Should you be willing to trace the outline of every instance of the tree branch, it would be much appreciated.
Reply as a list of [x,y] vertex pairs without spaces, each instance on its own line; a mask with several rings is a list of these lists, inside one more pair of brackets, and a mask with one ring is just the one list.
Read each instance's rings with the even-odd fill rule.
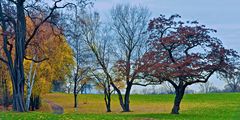
[[196,83],[206,83],[208,80],[216,70],[214,70],[210,72],[204,80],[197,80],[189,82],[186,82],[185,86],[186,84],[186,86],[189,85]]
[[0,57],[0,61],[4,62],[6,65],[8,63],[7,60],[3,59],[5,58]]
[[34,61],[32,62],[38,63],[42,62],[46,60],[49,60],[49,58],[45,58],[41,60],[36,60],[32,58],[27,58],[25,55],[24,59]]
[[53,7],[49,9],[51,10],[48,16],[41,21],[35,28],[30,36],[27,40],[25,44],[25,49],[26,49],[28,45],[35,35],[40,27],[41,27],[41,25],[45,23],[53,14],[56,9],[59,9],[64,8],[69,5],[74,4],[72,3],[68,3],[60,7],[57,6],[57,3],[61,2],[63,0],[59,0],[55,2]]
[[147,87],[145,86],[152,85],[157,85],[154,83],[149,83],[145,84],[137,83],[132,83],[132,85],[137,85]]

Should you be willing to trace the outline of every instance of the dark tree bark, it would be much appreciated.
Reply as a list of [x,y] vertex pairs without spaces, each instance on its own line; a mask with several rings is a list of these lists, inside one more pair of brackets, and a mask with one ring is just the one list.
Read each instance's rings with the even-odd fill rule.
[[[3,40],[3,50],[6,56],[6,58],[4,58],[0,56],[0,60],[7,64],[9,72],[11,77],[13,89],[13,111],[22,112],[26,112],[25,104],[24,99],[24,86],[25,82],[24,73],[24,67],[23,63],[25,55],[25,49],[26,51],[28,45],[35,35],[42,24],[46,22],[53,14],[56,9],[58,9],[66,7],[66,6],[72,4],[70,3],[66,4],[62,6],[57,6],[57,3],[61,2],[63,0],[58,0],[54,2],[54,6],[53,7],[49,9],[49,14],[37,25],[27,40],[26,37],[26,19],[25,12],[24,3],[27,4],[25,0],[9,0],[9,2],[15,6],[16,6],[16,15],[12,16],[8,16],[6,12],[7,10],[3,9],[3,0],[0,0],[0,14],[1,28],[3,34],[1,36]],[[9,27],[10,25],[10,29],[13,29],[14,33],[13,32],[14,43],[12,44],[10,43],[8,37]],[[9,5],[5,8],[10,7]],[[8,24],[10,21],[11,25]],[[15,8],[10,9],[12,10],[15,9]],[[27,16],[30,17],[31,19],[31,16]],[[11,51],[14,50],[16,51]]]
[[[77,81],[77,75],[75,75],[74,80],[74,92],[73,90],[74,94],[74,108],[77,108],[78,107],[77,100],[78,93],[77,88],[77,84],[78,86]],[[78,72],[78,71],[77,70],[77,72]]]
[[34,111],[40,108],[41,102],[40,96],[31,96],[30,101],[30,105],[29,110]]
[[77,108],[78,107],[77,100],[77,94],[74,93],[74,108]]
[[31,111],[34,111],[35,109],[34,103],[34,99],[31,95],[30,102],[30,106],[29,110],[31,107]]
[[[24,101],[24,70],[23,63],[25,51],[25,47],[26,29],[26,22],[25,18],[24,7],[23,5],[24,1],[22,0],[18,0],[16,5],[17,11],[17,20],[14,27],[15,37],[15,55],[14,59],[11,55],[12,49],[9,50],[7,44],[8,44],[8,40],[7,35],[2,35],[3,39],[3,48],[6,55],[7,60],[5,61],[4,61],[7,65],[10,72],[11,77],[12,81],[13,91],[13,111],[24,112],[26,111]],[[0,16],[2,25],[2,30],[3,32],[7,32],[6,20],[4,18],[2,7],[2,0],[0,3]]]
[[41,101],[40,96],[35,96],[34,99],[35,109],[39,109],[41,105]]
[[[25,83],[24,74],[24,69],[23,65],[25,50],[25,46],[26,30],[26,23],[24,11],[23,1],[19,0],[19,2],[17,5],[17,19],[18,17],[16,32],[16,39],[15,43],[16,57],[14,63],[14,68],[12,68],[11,76],[12,76],[13,82],[13,107],[14,105],[13,110],[16,111],[20,112],[24,112],[26,111],[25,107],[24,98],[24,81]],[[10,68],[11,70],[11,67],[9,67]]]
[[126,89],[125,96],[124,95],[124,100],[125,104],[124,102],[125,109],[124,107],[125,111],[123,112],[130,112],[130,106],[129,108],[130,102],[130,93],[132,85],[130,82],[128,86]]
[[178,86],[180,87],[175,88],[175,92],[176,96],[175,95],[174,103],[171,114],[179,114],[180,106],[182,99],[184,95],[185,89],[187,87],[182,86]]
[[104,97],[106,108],[106,112],[111,112],[111,92],[105,88],[104,91]]
[[125,109],[125,105],[123,100],[123,96],[122,96],[121,92],[112,81],[111,79],[111,85],[117,93],[118,95],[119,100],[120,104],[121,107],[124,112],[127,111]]
[[6,81],[7,80],[2,78],[2,93],[3,97],[2,95],[2,101],[3,109],[6,110],[7,110],[9,105],[9,102],[8,97],[9,99],[8,91],[8,87]]

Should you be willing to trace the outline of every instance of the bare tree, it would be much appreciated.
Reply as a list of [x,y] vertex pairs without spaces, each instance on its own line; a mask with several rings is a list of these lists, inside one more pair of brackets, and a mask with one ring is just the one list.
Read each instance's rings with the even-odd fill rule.
[[226,82],[226,86],[225,87],[229,89],[230,89],[231,92],[236,92],[240,90],[240,72],[237,70],[235,71],[231,74],[227,73],[221,73],[219,76],[220,79]]
[[213,82],[212,84],[209,80],[208,82],[200,84],[200,92],[203,93],[207,93],[216,92],[217,88],[213,85]]
[[103,90],[104,95],[104,99],[107,113],[108,112],[111,112],[111,96],[113,92],[113,91],[110,86],[110,79],[103,73],[97,72],[99,73],[93,73],[93,76],[94,74],[96,81],[95,79],[96,83],[96,88],[102,90]]
[[95,12],[93,13],[89,12],[91,13],[85,13],[81,18],[81,26],[80,26],[82,30],[81,32],[83,39],[85,42],[89,49],[92,53],[94,57],[92,64],[95,64],[94,69],[92,72],[92,76],[94,76],[96,80],[96,85],[101,89],[102,89],[105,96],[104,98],[107,111],[107,112],[111,112],[111,95],[113,91],[112,87],[111,89],[111,85],[112,85],[118,89],[120,89],[122,85],[120,84],[121,82],[116,80],[115,78],[115,74],[113,72],[113,65],[112,61],[114,61],[115,57],[114,58],[115,53],[115,49],[113,47],[111,36],[111,31],[107,25],[101,26],[102,24],[101,25],[99,14]]
[[67,21],[65,25],[65,36],[67,36],[68,41],[73,51],[75,60],[75,68],[73,72],[72,80],[73,84],[74,104],[74,108],[78,108],[77,97],[80,91],[82,91],[85,86],[90,79],[91,79],[89,75],[91,69],[90,67],[91,61],[89,61],[89,57],[90,59],[92,54],[88,51],[88,45],[87,47],[84,43],[84,39],[81,32],[83,28],[81,28],[82,17],[85,12],[85,6],[74,5],[74,11],[70,18],[64,19],[64,24],[66,20]]
[[144,52],[146,43],[146,36],[145,32],[147,27],[147,23],[150,15],[148,9],[140,6],[135,6],[125,5],[119,4],[112,8],[111,12],[112,24],[112,28],[115,33],[116,37],[116,41],[119,59],[115,64],[117,69],[122,75],[124,77],[123,80],[125,83],[126,87],[124,96],[124,100],[121,91],[118,89],[112,84],[113,87],[117,92],[119,96],[120,104],[124,112],[129,112],[130,110],[129,103],[130,105],[130,92],[132,87],[135,83],[134,82],[138,77],[138,70],[137,61],[141,56]]

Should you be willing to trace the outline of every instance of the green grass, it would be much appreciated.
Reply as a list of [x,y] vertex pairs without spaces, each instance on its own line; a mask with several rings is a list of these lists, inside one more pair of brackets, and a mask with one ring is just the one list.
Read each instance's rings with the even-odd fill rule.
[[172,115],[168,113],[170,113],[173,102],[174,95],[132,95],[131,98],[130,105],[132,112],[126,113],[122,113],[118,101],[116,94],[112,97],[112,113],[106,113],[103,99],[103,95],[79,95],[79,108],[77,112],[73,109],[73,96],[68,94],[55,93],[44,96],[44,99],[50,100],[64,107],[64,114],[60,115],[52,114],[50,108],[43,100],[43,106],[39,111],[26,113],[0,112],[0,120],[33,120],[43,120],[47,119],[52,120],[112,120],[153,120],[157,119],[166,120],[240,120],[240,93],[230,93],[208,94],[193,94],[185,95],[182,102],[181,106],[180,115]]

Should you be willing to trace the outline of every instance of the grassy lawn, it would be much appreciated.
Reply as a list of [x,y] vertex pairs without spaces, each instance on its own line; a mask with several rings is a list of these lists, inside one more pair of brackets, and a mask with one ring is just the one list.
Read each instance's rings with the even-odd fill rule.
[[[130,105],[132,112],[126,113],[122,113],[118,101],[117,96],[113,94],[112,103],[112,113],[106,113],[104,104],[103,95],[79,95],[79,107],[76,112],[73,108],[73,96],[69,94],[56,93],[52,94],[44,95],[43,106],[39,111],[27,113],[0,112],[0,120],[10,120],[14,119],[19,120],[29,120],[33,119],[40,120],[46,119],[53,120],[90,120],[94,119],[111,120],[153,120],[157,119],[166,120],[172,119],[175,120],[213,120],[211,119],[220,120],[239,120],[240,116],[240,93],[208,94],[193,94],[185,95],[181,105],[180,115],[171,115],[170,113],[173,102],[174,95],[132,95],[131,98]],[[64,108],[64,114],[58,115],[51,113],[51,107],[44,100],[49,100],[54,102]]]

